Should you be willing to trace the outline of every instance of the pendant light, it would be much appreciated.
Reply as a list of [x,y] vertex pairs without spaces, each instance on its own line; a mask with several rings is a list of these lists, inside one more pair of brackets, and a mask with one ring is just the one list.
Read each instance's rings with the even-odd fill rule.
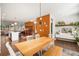
[[40,5],[40,20],[42,20],[41,13],[41,2]]

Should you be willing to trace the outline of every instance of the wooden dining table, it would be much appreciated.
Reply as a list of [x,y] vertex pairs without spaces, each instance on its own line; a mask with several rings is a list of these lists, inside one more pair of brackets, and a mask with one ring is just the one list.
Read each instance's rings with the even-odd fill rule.
[[41,37],[37,39],[34,39],[22,42],[16,43],[15,46],[22,54],[22,55],[27,56],[32,56],[36,53],[45,48],[47,45],[48,44],[53,41],[55,41],[51,38],[47,37]]

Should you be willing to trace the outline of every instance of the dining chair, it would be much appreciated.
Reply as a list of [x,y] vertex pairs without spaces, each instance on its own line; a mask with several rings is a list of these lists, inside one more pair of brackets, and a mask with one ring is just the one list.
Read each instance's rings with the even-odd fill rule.
[[28,35],[30,36],[26,36],[27,41],[28,40],[30,40],[34,39],[33,35]]
[[51,41],[51,42],[47,44],[45,48],[42,50],[46,51],[52,46],[54,46],[54,41]]
[[5,45],[9,52],[10,56],[21,56],[23,55],[19,52],[16,52],[16,54],[10,45],[9,42],[5,42],[7,43]]
[[35,36],[35,39],[39,39],[40,37],[39,33],[38,35],[37,33]]
[[50,47],[43,55],[44,56],[62,56],[62,54],[63,48],[59,46],[52,46],[54,47]]

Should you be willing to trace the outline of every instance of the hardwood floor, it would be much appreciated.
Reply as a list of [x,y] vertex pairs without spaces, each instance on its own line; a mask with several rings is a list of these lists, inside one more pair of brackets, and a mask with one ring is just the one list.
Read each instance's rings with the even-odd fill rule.
[[60,40],[56,40],[55,43],[55,45],[60,46],[66,49],[68,49],[79,52],[79,45],[78,47],[77,43],[73,42],[64,41]]
[[[9,53],[5,45],[5,44],[7,41],[7,36],[2,36],[1,39],[1,56],[5,56],[9,55]],[[15,49],[14,45],[11,44],[12,47],[15,52],[18,50],[16,49]]]
[[5,47],[6,37],[7,36],[1,36],[1,56],[5,56],[9,54],[7,48]]
[[[79,52],[79,48],[77,44],[72,42],[69,42],[60,40],[56,40],[55,43],[55,45],[60,46],[63,48],[69,49],[72,50]],[[6,41],[6,37],[4,36],[2,36],[1,39],[1,54],[2,56],[6,56],[9,55],[7,48],[5,46]],[[15,52],[17,51],[14,46],[11,45]]]

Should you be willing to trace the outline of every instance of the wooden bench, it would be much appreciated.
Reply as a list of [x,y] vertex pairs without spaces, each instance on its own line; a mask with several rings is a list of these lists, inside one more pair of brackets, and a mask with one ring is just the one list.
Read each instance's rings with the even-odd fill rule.
[[57,46],[53,46],[55,47],[51,47],[42,55],[47,56],[61,56],[62,54],[62,49],[64,48]]

